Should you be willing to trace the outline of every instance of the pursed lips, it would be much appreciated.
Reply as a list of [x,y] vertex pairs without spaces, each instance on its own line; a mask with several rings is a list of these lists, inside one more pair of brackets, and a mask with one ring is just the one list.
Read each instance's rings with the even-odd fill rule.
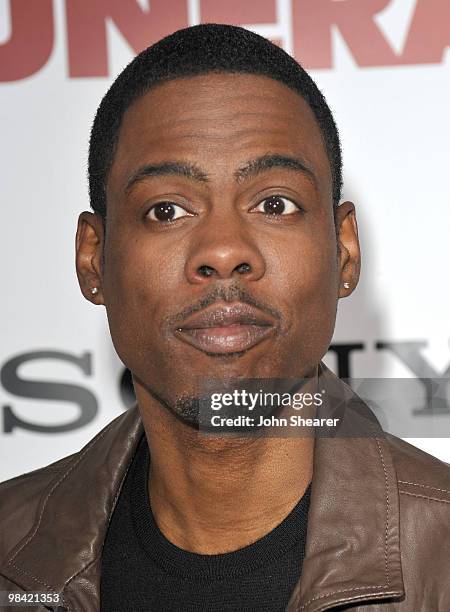
[[275,320],[271,317],[266,315],[256,308],[247,304],[238,302],[219,306],[216,304],[192,315],[176,328],[175,332],[176,336],[203,352],[214,354],[224,354],[244,351],[254,346],[267,337],[273,334],[276,329]]

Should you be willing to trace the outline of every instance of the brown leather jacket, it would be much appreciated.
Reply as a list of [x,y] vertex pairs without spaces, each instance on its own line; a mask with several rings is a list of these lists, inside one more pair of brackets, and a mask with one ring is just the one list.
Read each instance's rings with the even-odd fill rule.
[[[314,468],[305,559],[301,578],[292,595],[287,610],[291,612],[315,612],[331,609],[382,612],[450,612],[450,467],[440,461],[395,437],[385,435],[380,428],[375,436],[344,438],[316,438]],[[99,610],[101,556],[106,530],[128,467],[143,430],[136,406],[114,420],[80,451],[49,466],[0,484],[0,591],[57,593],[61,595],[60,612],[87,612]],[[321,363],[322,373],[328,384],[342,387],[342,383]],[[57,606],[47,604],[37,609],[58,610]],[[4,608],[16,611],[36,608]]]

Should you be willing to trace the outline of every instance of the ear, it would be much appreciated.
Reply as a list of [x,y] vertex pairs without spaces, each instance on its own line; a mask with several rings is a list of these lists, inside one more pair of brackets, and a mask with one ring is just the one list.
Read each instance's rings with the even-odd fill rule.
[[[76,270],[80,288],[85,298],[95,304],[103,304],[102,279],[102,258],[104,239],[104,231],[103,220],[99,214],[85,211],[79,215],[76,237]],[[94,288],[98,290],[91,293]]]
[[356,217],[354,203],[347,201],[341,204],[335,211],[335,219],[338,249],[338,259],[340,275],[339,298],[346,297],[351,294],[356,287],[359,279],[360,271],[360,250]]

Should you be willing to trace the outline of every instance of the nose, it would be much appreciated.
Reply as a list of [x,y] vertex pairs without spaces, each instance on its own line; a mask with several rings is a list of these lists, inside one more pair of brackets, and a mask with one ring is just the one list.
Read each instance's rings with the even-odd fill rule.
[[202,228],[198,228],[195,239],[186,262],[185,273],[189,282],[195,284],[208,284],[212,280],[237,278],[248,281],[256,281],[264,275],[266,268],[264,258],[260,250],[239,220],[231,220],[227,217],[218,223],[209,223]]

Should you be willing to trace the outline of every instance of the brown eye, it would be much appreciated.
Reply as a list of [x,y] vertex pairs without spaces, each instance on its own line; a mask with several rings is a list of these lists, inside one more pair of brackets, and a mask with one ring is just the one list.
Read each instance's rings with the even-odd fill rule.
[[181,217],[186,216],[192,216],[185,209],[178,205],[172,202],[160,202],[151,208],[148,214],[149,218],[155,221],[164,222],[171,222]]
[[299,207],[287,198],[277,195],[273,195],[265,199],[256,206],[254,210],[265,213],[267,215],[285,215],[294,213],[300,211]]

